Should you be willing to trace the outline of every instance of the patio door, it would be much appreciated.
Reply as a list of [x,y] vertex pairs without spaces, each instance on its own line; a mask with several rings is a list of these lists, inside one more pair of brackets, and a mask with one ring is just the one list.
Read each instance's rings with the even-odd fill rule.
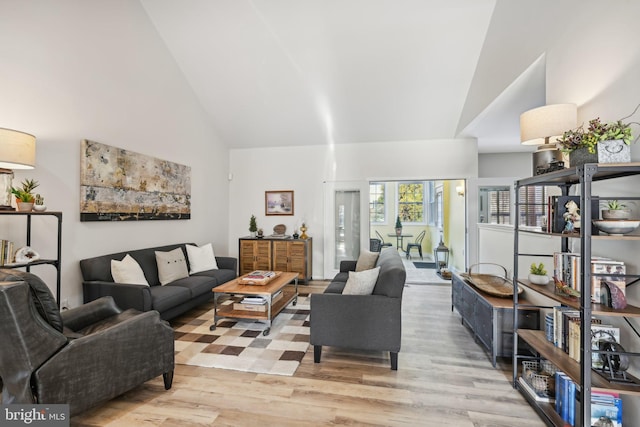
[[368,216],[367,212],[368,188],[366,181],[358,182],[325,182],[325,219],[324,274],[325,279],[329,279],[335,276],[339,270],[340,262],[344,260],[357,260],[361,247],[368,248],[368,232]]

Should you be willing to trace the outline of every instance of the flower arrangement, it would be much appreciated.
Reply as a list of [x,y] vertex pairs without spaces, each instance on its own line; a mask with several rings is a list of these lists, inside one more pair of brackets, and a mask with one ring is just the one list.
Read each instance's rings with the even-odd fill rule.
[[622,140],[627,146],[634,142],[631,126],[633,124],[640,125],[638,122],[625,122],[623,121],[634,115],[640,106],[639,104],[632,114],[614,122],[606,123],[602,123],[599,117],[589,121],[587,129],[582,125],[575,129],[565,131],[561,137],[556,141],[563,152],[569,153],[579,148],[586,147],[591,154],[596,153],[596,146],[600,141],[615,140]]

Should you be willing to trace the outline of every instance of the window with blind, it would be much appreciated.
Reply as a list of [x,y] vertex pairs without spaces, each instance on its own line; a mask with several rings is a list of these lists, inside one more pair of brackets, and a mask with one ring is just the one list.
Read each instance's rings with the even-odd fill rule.
[[508,190],[497,190],[488,192],[489,214],[489,223],[504,224],[510,224],[510,191]]
[[519,197],[520,202],[519,213],[519,225],[534,226],[546,228],[547,202],[548,196],[546,187],[530,186],[532,187],[521,187]]

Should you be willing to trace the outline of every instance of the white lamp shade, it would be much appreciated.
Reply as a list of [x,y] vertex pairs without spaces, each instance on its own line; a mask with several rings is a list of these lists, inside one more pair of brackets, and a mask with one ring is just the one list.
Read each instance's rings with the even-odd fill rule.
[[0,168],[9,169],[33,169],[35,165],[35,146],[36,140],[35,136],[22,132],[10,129],[0,128]]
[[555,143],[558,138],[567,130],[574,129],[577,125],[577,106],[574,104],[555,104],[544,106],[527,111],[520,116],[520,125],[521,143],[524,145],[540,145],[544,144],[547,137],[551,143]]

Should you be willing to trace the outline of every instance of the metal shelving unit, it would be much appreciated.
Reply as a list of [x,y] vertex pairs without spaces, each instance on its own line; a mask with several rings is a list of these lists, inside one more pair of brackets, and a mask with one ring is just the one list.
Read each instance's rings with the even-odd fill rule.
[[62,226],[62,212],[51,211],[39,212],[2,211],[0,211],[0,215],[12,217],[26,217],[26,246],[31,246],[32,234],[31,230],[32,226],[32,218],[38,216],[52,216],[56,218],[57,222],[57,257],[54,259],[42,259],[28,263],[16,264],[7,264],[0,266],[3,268],[12,269],[21,268],[25,268],[27,272],[30,272],[32,267],[40,265],[53,265],[56,269],[56,300],[60,306],[61,280],[61,248]]
[[[541,287],[519,278],[518,265],[519,257],[552,257],[552,254],[534,254],[520,252],[519,233],[532,231],[519,230],[519,221],[516,219],[514,238],[514,257],[513,282],[516,289],[513,301],[516,314],[519,307],[532,307],[519,303],[517,288],[523,286],[529,290],[545,296],[558,303],[579,310],[581,319],[580,326],[580,364],[568,356],[569,355],[546,340],[544,331],[535,331],[518,328],[518,318],[514,317],[513,387],[518,388],[518,372],[520,361],[532,357],[518,354],[518,337],[531,346],[539,356],[548,360],[565,373],[575,382],[580,391],[580,396],[591,396],[592,390],[604,390],[640,396],[640,387],[610,382],[591,368],[592,358],[590,320],[594,314],[606,316],[640,317],[640,308],[629,305],[623,310],[614,310],[605,306],[591,303],[591,274],[592,240],[598,239],[613,240],[640,240],[640,236],[624,236],[592,235],[591,222],[593,218],[598,218],[598,212],[592,212],[592,201],[615,199],[640,199],[640,195],[634,198],[624,197],[599,197],[592,194],[592,183],[598,181],[640,175],[640,163],[626,163],[622,164],[587,164],[520,180],[514,182],[517,196],[521,187],[536,186],[556,186],[560,188],[562,195],[567,195],[571,186],[579,185],[582,228],[579,233],[565,234],[556,234],[560,241],[560,251],[567,252],[569,239],[580,239],[580,268],[581,281],[580,298],[576,300],[558,295],[553,284]],[[565,426],[564,422],[556,412],[553,405],[535,401],[521,390],[523,395],[538,413],[546,424],[552,426]],[[591,418],[591,405],[590,398],[583,398],[575,405],[583,422]],[[516,218],[519,218],[521,202],[516,196]],[[636,353],[625,353],[631,356],[640,356]],[[638,276],[625,275],[632,279]],[[537,306],[541,308],[552,308],[543,306]]]

